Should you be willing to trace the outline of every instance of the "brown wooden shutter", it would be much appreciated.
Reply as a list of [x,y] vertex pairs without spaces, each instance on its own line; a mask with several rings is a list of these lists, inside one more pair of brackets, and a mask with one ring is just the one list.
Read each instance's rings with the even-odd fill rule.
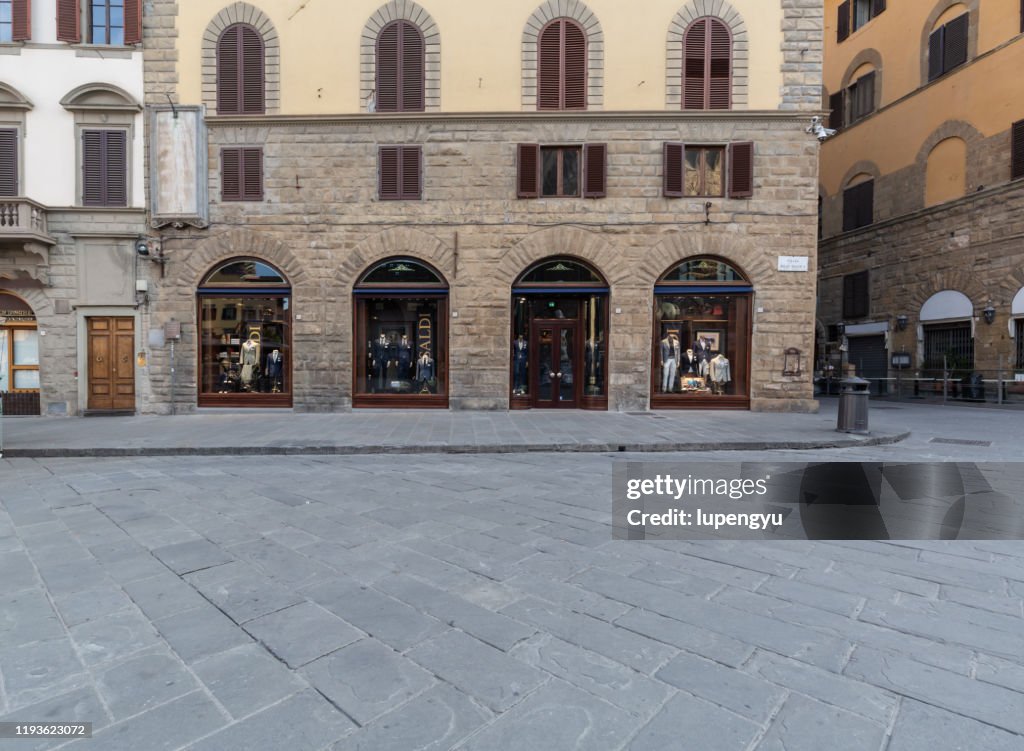
[[586,35],[582,28],[572,21],[562,20],[564,38],[563,45],[564,54],[563,99],[562,108],[577,110],[587,109],[587,42]]
[[142,42],[142,10],[143,0],[124,0],[124,40],[125,44],[137,44]]
[[943,74],[943,60],[944,38],[945,27],[940,27],[933,32],[929,38],[929,48],[928,73],[929,81],[934,80]]
[[847,0],[838,6],[837,28],[837,42],[841,43],[849,37],[851,24],[851,9],[852,5],[851,0]]
[[0,129],[0,196],[8,197],[17,196],[19,191],[18,182],[18,130],[11,128]]
[[663,196],[668,197],[683,197],[684,153],[684,145],[680,143],[665,143],[663,149]]
[[869,315],[870,294],[869,289],[869,271],[865,271],[843,276],[843,318],[861,318]]
[[261,148],[243,148],[241,152],[241,181],[242,199],[249,201],[261,201],[263,197],[263,152]]
[[241,148],[226,148],[221,150],[221,201],[237,201],[242,200],[242,179]]
[[607,148],[606,144],[589,143],[584,145],[583,153],[584,161],[584,183],[583,198],[602,198],[606,196],[607,171]]
[[713,18],[709,22],[708,47],[708,92],[707,109],[731,109],[731,67],[732,39],[730,30],[724,23]]
[[401,196],[401,183],[399,173],[400,147],[379,147],[379,199],[384,200],[398,200]]
[[104,176],[105,190],[104,206],[127,206],[127,135],[125,131],[104,131],[105,161],[105,172]]
[[12,5],[12,42],[27,41],[31,39],[31,0],[13,0]]
[[729,144],[729,198],[747,198],[753,196],[753,156],[754,144],[750,141]]
[[517,150],[517,197],[522,198],[539,198],[540,186],[540,147],[536,144],[519,144]]
[[64,42],[77,43],[81,42],[81,22],[79,0],[57,0],[57,39]]
[[886,10],[886,0],[872,0],[871,7],[871,17],[873,18],[877,16]]
[[829,119],[829,127],[836,130],[842,129],[845,124],[844,120],[845,116],[844,107],[845,92],[841,91],[833,94],[829,98],[829,105],[831,112]]
[[420,31],[415,25],[407,22],[400,22],[401,43],[400,96],[399,110],[409,112],[425,110],[425,56],[424,41]]
[[968,49],[969,14],[966,13],[948,22],[945,26],[945,33],[943,55],[943,73],[948,72],[967,61]]
[[1017,179],[1024,178],[1024,120],[1013,123],[1011,130],[1011,179]]
[[217,50],[217,73],[216,78],[217,100],[217,114],[239,114],[241,109],[240,102],[240,92],[239,41],[240,31],[238,26],[231,26],[224,31],[218,41]]
[[400,167],[401,189],[400,198],[407,200],[420,200],[422,193],[422,152],[421,147],[415,146],[402,147],[400,154]]
[[376,112],[393,112],[398,111],[399,103],[399,25],[391,24],[381,30],[377,40],[376,57]]
[[557,109],[561,107],[562,74],[561,51],[562,29],[561,21],[555,21],[543,29],[538,42],[538,99],[538,109],[542,110]]
[[241,105],[241,114],[263,114],[265,110],[265,68],[263,39],[253,27],[246,25],[241,25],[240,29],[241,37],[241,56],[240,66],[242,74],[241,89],[242,98]]
[[102,205],[103,197],[103,131],[96,131],[84,130],[82,134],[82,205],[91,206]]
[[873,192],[874,184],[871,180],[846,189],[843,194],[843,231],[849,231],[873,224]]
[[706,53],[708,29],[707,19],[699,19],[691,23],[687,29],[684,40],[683,105],[683,110],[699,110],[705,108],[706,73]]

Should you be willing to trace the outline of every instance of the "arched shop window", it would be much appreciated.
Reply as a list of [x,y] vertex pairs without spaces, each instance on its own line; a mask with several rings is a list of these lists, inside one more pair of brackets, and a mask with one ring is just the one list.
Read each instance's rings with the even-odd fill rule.
[[652,340],[652,392],[651,404],[653,408],[724,408],[741,409],[749,407],[750,359],[752,285],[743,273],[725,261],[708,256],[686,260],[672,268],[660,278],[654,289],[654,328]]
[[199,368],[199,406],[243,406],[287,407],[292,405],[291,288],[283,274],[266,262],[252,258],[239,258],[225,263],[209,273],[196,293],[200,326]]
[[595,409],[607,409],[608,284],[598,271],[573,258],[555,257],[539,262],[525,271],[512,287],[512,316],[510,378],[512,408],[552,407]]
[[357,407],[448,407],[447,321],[448,285],[440,273],[421,261],[407,258],[392,258],[377,264],[366,271],[354,287],[355,307],[355,358],[353,404]]
[[0,396],[4,415],[40,415],[39,334],[35,315],[31,307],[20,298],[12,294],[0,291]]

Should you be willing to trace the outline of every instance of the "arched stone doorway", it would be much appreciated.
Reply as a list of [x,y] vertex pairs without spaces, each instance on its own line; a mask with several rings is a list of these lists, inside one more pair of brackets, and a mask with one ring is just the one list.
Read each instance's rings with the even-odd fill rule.
[[40,415],[40,389],[41,385],[39,335],[35,313],[29,304],[14,294],[0,290],[0,394],[3,415]]

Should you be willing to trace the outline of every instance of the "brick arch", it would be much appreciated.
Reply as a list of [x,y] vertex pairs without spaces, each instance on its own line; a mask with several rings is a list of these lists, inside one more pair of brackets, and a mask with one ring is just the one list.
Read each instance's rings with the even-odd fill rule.
[[360,111],[370,111],[376,88],[376,46],[378,35],[383,28],[394,21],[405,20],[417,26],[424,38],[425,64],[425,109],[429,112],[441,111],[441,42],[439,28],[430,14],[423,8],[411,0],[391,0],[372,14],[362,30],[360,44]]
[[220,10],[208,25],[203,35],[201,57],[202,89],[202,99],[209,112],[216,113],[216,79],[217,69],[216,50],[218,41],[224,29],[236,23],[245,23],[254,27],[264,42],[265,88],[265,105],[267,114],[277,114],[280,110],[280,46],[278,34],[269,17],[256,7],[244,2],[234,2]]
[[26,287],[17,289],[5,288],[4,283],[4,278],[0,278],[0,292],[11,295],[24,301],[32,310],[38,321],[43,315],[49,316],[54,314],[52,303],[43,288]]
[[180,277],[191,280],[192,288],[198,288],[208,274],[220,264],[233,258],[247,257],[266,261],[283,273],[293,290],[314,281],[295,255],[282,243],[261,233],[243,229],[232,229],[209,237],[197,245],[183,262],[184,269]]
[[946,290],[952,290],[960,292],[967,296],[975,307],[982,306],[988,301],[984,288],[978,280],[977,275],[968,271],[956,270],[935,272],[924,276],[910,289],[906,289],[906,314],[910,316],[912,320],[917,318],[924,303],[936,293]]
[[365,238],[347,255],[335,272],[335,280],[345,291],[345,300],[349,297],[356,282],[373,265],[388,258],[400,256],[425,262],[434,268],[451,287],[455,278],[455,256],[453,250],[440,239],[421,230],[405,227],[394,227]]
[[623,261],[621,253],[598,233],[575,227],[554,227],[535,232],[523,239],[504,254],[494,270],[494,279],[504,287],[510,289],[515,280],[539,261],[553,257],[568,257],[575,258],[590,265],[612,286],[627,283],[633,279],[633,268]]
[[558,18],[569,18],[578,22],[586,34],[588,55],[587,68],[588,77],[587,96],[587,110],[603,110],[604,60],[604,40],[603,31],[597,16],[583,3],[578,0],[547,0],[532,13],[525,26],[522,35],[522,75],[521,92],[522,110],[527,111],[537,110],[538,53],[537,48],[540,31],[550,22]]
[[881,84],[879,78],[882,70],[882,56],[875,48],[867,48],[858,52],[847,67],[841,81],[840,89],[845,89],[853,82],[852,77],[855,71],[865,64],[871,64],[876,72],[876,99],[880,98]]
[[666,107],[670,110],[680,110],[682,105],[683,43],[687,27],[694,21],[702,17],[712,16],[722,21],[730,28],[732,36],[732,109],[747,109],[749,98],[749,35],[743,16],[726,0],[690,0],[675,15],[669,26],[666,45]]
[[679,232],[665,237],[652,248],[634,271],[634,275],[640,283],[652,288],[668,270],[689,258],[701,256],[714,256],[735,266],[756,289],[772,275],[773,269],[768,257],[748,239],[721,232]]
[[920,44],[920,65],[921,85],[928,85],[929,59],[929,39],[939,18],[950,8],[956,5],[966,5],[969,15],[968,46],[968,63],[978,55],[978,35],[980,12],[980,0],[937,0],[922,29]]

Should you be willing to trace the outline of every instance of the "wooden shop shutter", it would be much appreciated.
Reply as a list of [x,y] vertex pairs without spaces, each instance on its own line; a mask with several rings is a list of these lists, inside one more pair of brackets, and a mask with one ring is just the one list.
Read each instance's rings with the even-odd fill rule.
[[707,39],[707,19],[698,19],[688,27],[684,38],[683,109],[688,110],[697,110],[705,108],[706,53]]
[[82,204],[88,206],[125,206],[127,202],[127,140],[125,131],[83,130],[82,135]]
[[741,142],[729,144],[729,175],[730,179],[729,192],[729,198],[750,198],[753,194],[753,152],[754,146],[752,142]]
[[929,37],[928,66],[928,75],[929,81],[934,80],[942,75],[944,71],[943,66],[943,60],[944,38],[945,27],[940,27],[933,32]]
[[668,197],[682,197],[684,193],[684,145],[680,143],[664,143],[663,168],[664,177],[663,186],[663,196]]
[[226,148],[221,150],[221,201],[242,201],[241,172],[241,148]]
[[1011,179],[1017,179],[1024,178],[1024,120],[1013,123],[1011,130]]
[[584,145],[584,185],[583,198],[602,198],[606,196],[607,169],[607,148],[606,144],[589,143]]
[[18,196],[18,130],[11,128],[0,129],[0,196],[9,197]]
[[12,42],[27,41],[31,39],[31,0],[13,0],[12,5]]
[[377,39],[376,62],[377,92],[376,97],[376,112],[425,111],[425,44],[421,33],[417,26],[406,21],[396,21],[382,29]]
[[264,47],[262,38],[254,28],[246,24],[234,24],[225,30],[218,41],[217,54],[217,114],[261,114],[265,112]]
[[81,22],[79,0],[57,0],[57,39],[64,42],[77,43],[81,42]]
[[968,49],[969,14],[966,13],[948,22],[945,26],[945,31],[943,57],[943,73],[948,72],[967,61]]
[[587,41],[585,32],[576,22],[565,18],[553,21],[543,29],[538,41],[538,88],[537,101],[539,110],[574,109],[586,109],[588,76],[587,65]]
[[829,127],[836,130],[842,129],[845,125],[844,120],[845,115],[844,110],[844,101],[845,95],[843,91],[830,95],[829,101],[829,105],[831,112],[829,116]]
[[709,22],[708,47],[708,90],[707,109],[731,109],[731,64],[732,42],[731,33],[728,27],[722,22],[712,18]]
[[540,183],[539,179],[540,167],[540,148],[538,144],[519,144],[517,150],[517,198],[539,198]]
[[124,0],[124,42],[126,45],[131,44],[137,44],[142,42],[142,10],[143,0]]
[[850,36],[851,16],[851,0],[847,0],[840,4],[838,9],[837,28],[837,42],[841,43]]

